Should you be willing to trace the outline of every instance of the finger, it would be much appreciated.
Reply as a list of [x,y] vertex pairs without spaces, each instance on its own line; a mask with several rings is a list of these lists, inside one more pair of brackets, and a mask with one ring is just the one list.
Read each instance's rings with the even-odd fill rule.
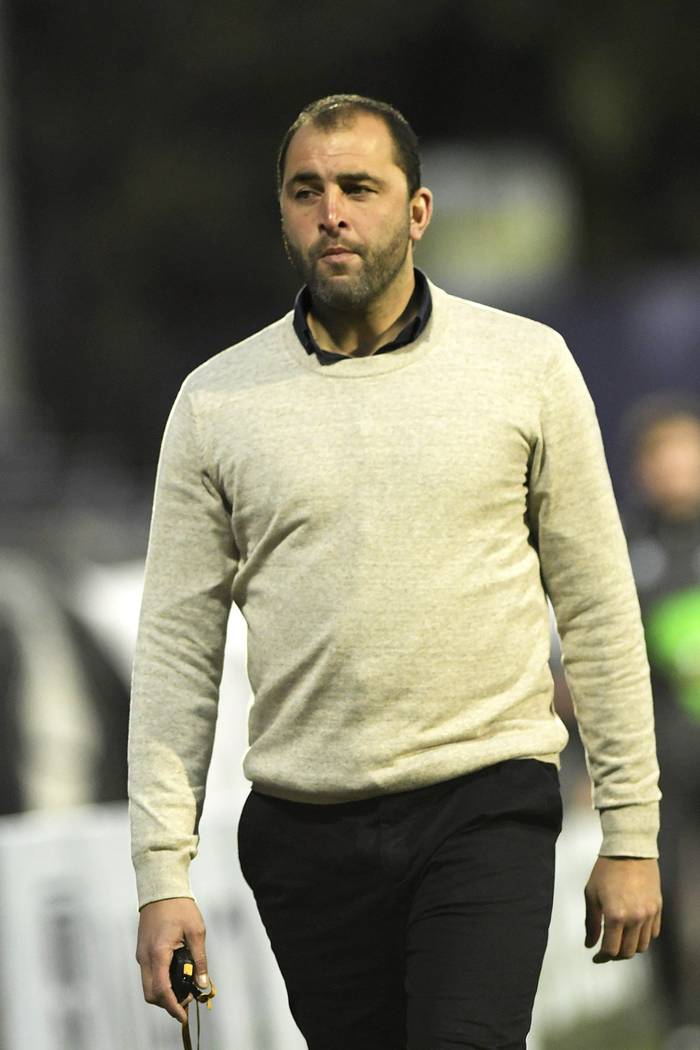
[[181,1024],[187,1020],[187,1013],[184,1004],[179,1004],[171,988],[164,989],[159,997],[156,1001],[156,1005],[161,1007],[171,1016]]
[[593,963],[603,963],[611,960],[617,957],[621,945],[624,927],[622,922],[618,920],[606,920],[604,922],[603,939],[599,950],[593,958]]
[[616,959],[630,959],[638,952],[641,935],[645,924],[641,922],[636,922],[625,926]]
[[144,998],[146,1002],[150,1002],[152,997],[152,975],[150,963],[146,961],[139,963],[140,967],[141,979]]
[[149,1001],[161,1007],[172,1017],[182,1024],[187,1020],[187,1013],[184,1004],[179,1004],[171,987],[167,986],[154,989],[154,998]]
[[183,1006],[179,1004],[171,986],[169,969],[172,956],[172,952],[168,952],[166,956],[160,954],[151,957],[151,965],[152,977],[151,994],[147,1001],[163,1008],[173,1017],[182,1023],[186,1020],[187,1015]]
[[644,923],[641,929],[637,950],[638,953],[647,951],[653,937],[653,930],[654,920],[653,916]]
[[585,927],[586,931],[585,946],[589,948],[593,947],[598,941],[601,935],[602,919],[602,912],[599,906],[586,896],[586,908]]
[[661,932],[662,922],[662,907],[660,906],[653,921],[652,928],[652,936],[654,939],[658,938]]

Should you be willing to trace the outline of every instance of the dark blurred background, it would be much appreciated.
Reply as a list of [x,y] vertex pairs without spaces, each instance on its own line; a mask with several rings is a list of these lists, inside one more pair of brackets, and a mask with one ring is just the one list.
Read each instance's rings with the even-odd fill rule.
[[[274,157],[285,128],[308,101],[333,92],[355,92],[388,100],[403,112],[420,137],[426,182],[435,192],[435,219],[416,259],[434,281],[454,293],[550,323],[565,336],[593,395],[628,536],[646,626],[653,625],[656,714],[670,709],[666,751],[677,770],[700,769],[700,266],[700,4],[688,2],[445,0],[342,4],[332,0],[185,3],[0,0],[0,735],[0,792],[6,813],[124,799],[129,665],[158,448],[168,410],[185,375],[205,359],[290,310],[298,284],[280,245]],[[671,939],[658,986],[664,1049],[700,1050],[698,969]],[[684,774],[668,792],[688,810],[675,833],[686,858],[668,873],[672,899],[688,901],[700,856],[700,785]],[[568,1032],[566,1046],[640,1050],[662,1045],[631,1030],[627,1019],[614,1035]],[[585,794],[565,682],[555,654],[552,663],[559,705],[574,734],[562,781],[574,802]],[[684,987],[682,1003],[669,1000],[663,984]]]
[[[2,356],[17,355],[14,381],[42,424],[53,432],[66,457],[103,458],[139,482],[150,482],[165,415],[184,374],[204,359],[287,311],[298,283],[280,248],[273,159],[283,131],[307,101],[333,91],[354,91],[390,100],[407,115],[424,145],[465,143],[486,158],[502,143],[518,143],[546,156],[566,190],[568,217],[560,233],[560,261],[527,296],[512,294],[497,272],[488,289],[492,305],[521,310],[560,326],[582,366],[610,438],[624,404],[643,392],[698,370],[697,338],[700,238],[698,4],[651,1],[574,3],[435,0],[431,3],[375,1],[365,7],[325,2],[192,3],[121,0],[118,4],[5,1],[3,14],[4,127],[3,172],[14,252],[14,298],[19,349],[5,345]],[[477,298],[455,273],[452,290]]]

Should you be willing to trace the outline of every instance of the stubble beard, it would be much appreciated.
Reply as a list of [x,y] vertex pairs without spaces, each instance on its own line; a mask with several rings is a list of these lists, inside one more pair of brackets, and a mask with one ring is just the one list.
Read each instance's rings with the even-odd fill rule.
[[356,274],[345,274],[335,277],[330,271],[322,272],[326,264],[321,263],[319,253],[313,251],[305,253],[282,232],[284,247],[290,261],[309,288],[313,300],[331,309],[339,311],[355,311],[365,309],[378,299],[394,281],[404,265],[409,247],[410,221],[408,217],[386,244],[373,249],[362,246],[354,249],[363,261]]

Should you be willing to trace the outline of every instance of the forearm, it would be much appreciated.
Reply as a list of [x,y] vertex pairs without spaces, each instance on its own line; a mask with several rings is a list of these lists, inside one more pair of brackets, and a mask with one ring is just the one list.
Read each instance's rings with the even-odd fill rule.
[[578,607],[561,600],[565,613],[561,630],[563,665],[591,777],[594,804],[600,812],[603,832],[602,856],[655,857],[658,828],[658,768],[655,751],[653,707],[648,664],[638,604],[624,545],[619,545],[609,563],[610,551],[598,558],[592,542],[588,568],[579,574]]
[[204,802],[205,786],[216,721],[216,697],[187,704],[186,696],[165,679],[153,684],[150,674],[141,675],[136,664],[129,741],[129,788],[132,854],[136,874],[139,905],[168,897],[191,896],[188,872],[189,866],[197,851],[199,820]]
[[554,358],[545,386],[540,433],[533,447],[528,503],[533,533],[538,548],[544,584],[554,607],[562,648],[562,663],[583,743],[593,786],[593,801],[602,814],[605,855],[655,856],[659,795],[651,690],[643,627],[627,549],[591,398],[570,354],[562,348]]

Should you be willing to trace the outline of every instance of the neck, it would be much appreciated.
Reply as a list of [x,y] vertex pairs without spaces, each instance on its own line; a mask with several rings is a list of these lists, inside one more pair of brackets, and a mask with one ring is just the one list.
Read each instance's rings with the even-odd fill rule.
[[312,303],[312,309],[307,318],[310,331],[320,347],[336,353],[355,356],[370,356],[381,346],[391,341],[417,313],[417,308],[413,300],[415,281],[412,260],[409,265],[404,267],[396,279],[380,298],[358,312],[336,311],[322,304]]

